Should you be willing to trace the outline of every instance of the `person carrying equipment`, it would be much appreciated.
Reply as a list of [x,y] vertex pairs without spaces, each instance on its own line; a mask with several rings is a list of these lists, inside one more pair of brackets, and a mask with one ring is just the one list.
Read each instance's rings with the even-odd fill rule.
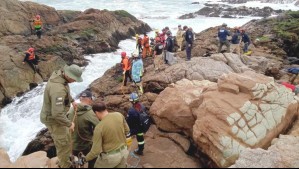
[[222,24],[222,26],[219,30],[218,34],[219,42],[219,46],[218,53],[221,53],[223,45],[225,45],[227,48],[227,53],[230,53],[230,44],[227,38],[229,35],[230,37],[230,33],[227,29],[227,24],[223,23],[225,24]]
[[142,41],[143,50],[142,53],[143,58],[147,58],[145,57],[150,56],[151,52],[150,44],[150,40],[146,33],[144,33],[144,37]]
[[93,141],[93,145],[91,151],[84,158],[83,156],[83,161],[90,161],[95,158],[97,158],[96,165],[95,163],[95,168],[127,168],[127,165],[126,165],[129,154],[127,147],[127,141],[126,137],[130,134],[130,130],[125,118],[122,114],[117,112],[111,113],[108,112],[107,107],[103,102],[94,103],[92,107],[97,117],[101,122],[97,125],[94,131]]
[[[89,91],[84,91],[80,96],[80,102],[82,102],[77,105],[77,111],[75,111],[72,107],[71,110],[67,113],[69,114],[68,119],[72,121],[74,120],[75,126],[75,131],[72,135],[73,145],[73,155],[78,157],[81,152],[83,155],[87,155],[90,151],[92,146],[92,142],[93,132],[96,126],[98,125],[99,121],[97,117],[95,115],[93,111],[91,106],[93,102],[92,93]],[[94,168],[94,163],[95,165],[96,157],[95,159],[90,161],[88,165],[88,168]]]
[[42,32],[43,26],[42,26],[43,24],[41,20],[41,16],[40,15],[36,15],[35,19],[31,22],[33,22],[33,30],[35,30],[35,32],[38,38],[41,39]]
[[159,71],[161,63],[163,59],[163,48],[164,48],[162,43],[161,42],[159,37],[156,37],[155,42],[156,40],[156,44],[154,48],[154,61],[155,71]]
[[247,35],[244,29],[241,30],[242,42],[244,42],[244,46],[243,51],[245,55],[249,55],[250,53],[248,50],[249,47],[251,43],[250,37]]
[[126,53],[127,52],[122,52],[121,55],[122,60],[121,63],[123,70],[124,79],[122,80],[124,81],[123,86],[127,86],[127,82],[128,78],[132,81],[130,70],[131,70],[131,62],[130,62],[128,57]]
[[142,119],[143,120],[142,114],[146,113],[146,108],[140,103],[138,94],[136,93],[132,93],[129,100],[132,104],[132,107],[129,109],[127,117],[127,122],[130,128],[130,132],[131,136],[137,136],[138,145],[138,149],[135,150],[134,153],[142,156],[143,154],[145,143],[144,137],[145,129],[149,130],[148,129],[150,125],[150,119],[148,115],[147,118],[146,123],[147,127],[146,128],[142,127],[144,126]]
[[42,110],[40,115],[40,119],[43,124],[47,127],[50,132],[54,142],[57,152],[57,156],[59,160],[59,164],[58,165],[62,168],[69,168],[73,165],[70,160],[71,151],[71,138],[70,131],[74,131],[76,125],[72,121],[67,118],[67,113],[70,108],[72,103],[75,110],[77,109],[77,105],[71,96],[69,85],[69,83],[78,82],[82,82],[82,70],[79,66],[75,65],[66,66],[62,69],[54,72],[50,78],[46,86],[44,93],[44,97]]
[[132,78],[134,83],[135,83],[139,90],[138,91],[141,96],[144,92],[143,89],[142,78],[144,71],[143,62],[141,58],[137,53],[133,53],[133,57],[134,59],[132,65]]
[[38,56],[35,55],[35,50],[34,48],[30,48],[26,51],[25,55],[26,53],[24,60],[23,59],[23,64],[28,63],[31,68],[33,69],[34,73],[39,73],[39,69],[38,64],[39,60]]

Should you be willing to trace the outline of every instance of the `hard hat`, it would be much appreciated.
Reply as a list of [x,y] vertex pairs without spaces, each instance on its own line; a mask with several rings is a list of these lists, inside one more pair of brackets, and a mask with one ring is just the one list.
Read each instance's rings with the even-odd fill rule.
[[134,35],[137,37],[139,37],[139,34]]
[[131,54],[133,55],[132,56],[135,58],[139,58],[139,54],[135,52]]
[[127,56],[126,52],[122,52],[121,55],[122,58],[125,58]]
[[40,15],[36,15],[36,18],[40,19],[42,17]]
[[136,103],[137,102],[139,101],[139,97],[137,93],[132,93],[130,96],[130,97],[129,101],[132,102]]
[[166,31],[168,32],[165,34],[170,35],[172,34],[171,31]]
[[155,33],[159,33],[159,30],[155,30]]
[[34,52],[36,50],[33,48],[29,48],[28,51],[30,52]]

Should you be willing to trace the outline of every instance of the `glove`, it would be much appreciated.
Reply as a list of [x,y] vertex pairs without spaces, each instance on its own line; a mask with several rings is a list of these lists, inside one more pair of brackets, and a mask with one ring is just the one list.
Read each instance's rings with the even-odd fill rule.
[[132,137],[128,137],[126,140],[127,146],[128,148],[132,145],[133,141]]

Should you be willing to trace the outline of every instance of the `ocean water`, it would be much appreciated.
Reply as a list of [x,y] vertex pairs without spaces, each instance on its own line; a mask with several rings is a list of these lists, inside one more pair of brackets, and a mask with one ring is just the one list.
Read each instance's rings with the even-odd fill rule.
[[[149,24],[154,29],[161,29],[168,25],[175,34],[176,32],[178,24],[191,26],[195,32],[199,32],[210,27],[220,25],[223,23],[227,23],[230,27],[240,26],[255,18],[246,17],[242,19],[230,19],[214,18],[198,17],[193,19],[183,20],[176,19],[181,15],[197,11],[204,6],[205,1],[198,1],[201,3],[195,5],[190,3],[197,1],[191,0],[150,0],[152,1],[144,0],[83,0],[31,0],[31,1],[51,6],[59,10],[78,10],[83,11],[89,8],[105,9],[112,10],[126,10],[141,20]],[[35,136],[37,132],[44,127],[39,120],[39,116],[42,104],[45,83],[39,85],[37,88],[25,94],[24,96],[14,99],[12,103],[1,110],[0,117],[0,148],[7,150],[12,161],[15,161],[22,153],[28,144]],[[132,39],[122,41],[119,45],[120,49],[116,52],[110,53],[105,53],[88,56],[85,57],[91,62],[84,70],[83,76],[84,82],[82,83],[76,83],[71,85],[72,96],[75,97],[84,90],[96,79],[102,76],[104,72],[120,61],[120,52],[125,51],[128,53],[132,53],[135,49],[135,41]],[[293,4],[267,4],[256,2],[249,2],[245,6],[258,7],[270,6],[275,9],[289,9],[298,10],[299,8],[294,6]],[[216,4],[218,0],[208,0]],[[153,31],[149,34],[153,36]],[[241,5],[233,5],[237,6]]]

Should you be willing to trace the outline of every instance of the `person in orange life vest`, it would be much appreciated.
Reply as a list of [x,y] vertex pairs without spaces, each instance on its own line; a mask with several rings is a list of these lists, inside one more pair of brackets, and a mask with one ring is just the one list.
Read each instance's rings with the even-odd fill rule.
[[41,39],[42,31],[42,27],[43,29],[42,25],[41,16],[40,15],[36,15],[35,19],[33,21],[33,26],[35,27],[32,29],[36,31],[36,35],[37,35],[39,39]]
[[128,57],[127,56],[126,52],[122,52],[121,55],[122,59],[121,63],[123,70],[123,75],[125,75],[124,78],[124,84],[122,85],[126,86],[127,84],[128,77],[132,82],[132,80],[130,71],[131,69],[131,64]]
[[34,51],[36,50],[33,48],[29,48],[27,52],[26,50],[24,61],[23,59],[23,65],[24,63],[25,65],[26,61],[33,70],[35,74],[36,73],[39,71],[38,67],[38,63],[39,61],[38,56],[36,56]]
[[151,52],[150,44],[149,40],[150,40],[146,33],[144,33],[144,37],[142,41],[143,49],[142,54],[143,58],[147,58],[145,57],[150,56]]

